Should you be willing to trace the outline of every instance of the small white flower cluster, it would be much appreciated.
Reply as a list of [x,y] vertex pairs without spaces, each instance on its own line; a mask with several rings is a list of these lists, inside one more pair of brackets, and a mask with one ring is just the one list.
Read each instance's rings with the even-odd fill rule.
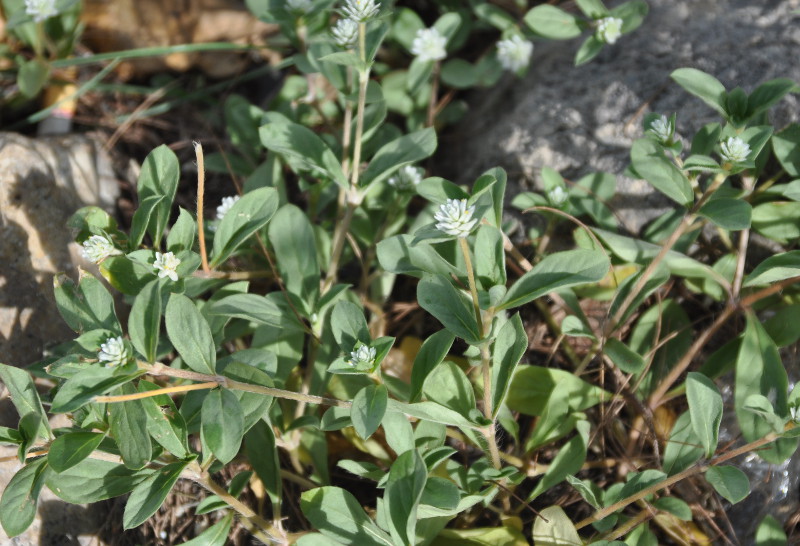
[[363,344],[357,349],[351,352],[350,359],[346,361],[350,366],[362,368],[373,367],[377,353],[376,349]]
[[234,196],[227,196],[222,198],[221,203],[216,209],[216,219],[220,222],[223,218],[232,207],[240,198],[240,196],[236,195]]
[[508,39],[499,41],[497,44],[498,53],[497,54],[499,62],[504,69],[516,72],[528,66],[533,49],[533,43],[523,39],[519,35],[515,35]]
[[461,238],[466,238],[477,223],[478,219],[471,219],[475,211],[475,206],[467,207],[467,199],[448,199],[434,215],[434,219],[438,221],[435,227],[441,231],[449,235]]
[[104,235],[93,235],[82,243],[82,253],[85,259],[98,264],[108,257],[115,255],[122,255],[121,251],[117,249],[112,241]]
[[438,61],[444,59],[447,55],[446,49],[447,39],[438,32],[437,28],[427,28],[418,30],[412,44],[411,53],[423,62]]
[[42,22],[59,14],[55,0],[25,0],[25,6],[26,14],[30,15],[36,23]]
[[669,119],[665,115],[661,115],[650,123],[648,131],[659,139],[659,141],[665,144],[671,141],[673,137],[674,129]]
[[398,170],[396,174],[388,179],[388,184],[392,186],[399,191],[413,191],[420,182],[422,181],[423,169],[411,165],[407,165]]
[[359,23],[363,23],[376,16],[380,9],[380,4],[373,0],[347,0],[341,10],[349,20]]
[[346,49],[354,48],[358,40],[359,25],[358,22],[348,19],[339,19],[331,32],[335,42],[339,46]]
[[131,355],[122,337],[114,337],[106,340],[100,347],[98,354],[99,361],[110,367],[117,366],[121,366],[127,363],[131,357]]
[[568,195],[566,191],[560,186],[554,186],[547,194],[548,199],[553,206],[557,208],[566,202]]
[[302,14],[308,13],[311,9],[313,4],[312,0],[286,0],[286,6],[288,10],[295,13]]
[[721,156],[726,162],[737,163],[745,161],[751,153],[751,149],[748,144],[738,137],[729,137],[728,139],[720,144]]
[[159,278],[169,277],[175,283],[178,279],[178,275],[176,270],[182,261],[171,252],[164,253],[156,252],[155,256],[156,256],[153,266],[158,273]]
[[622,31],[623,20],[615,17],[606,17],[597,21],[596,33],[595,35],[597,39],[608,44],[614,44],[621,35]]

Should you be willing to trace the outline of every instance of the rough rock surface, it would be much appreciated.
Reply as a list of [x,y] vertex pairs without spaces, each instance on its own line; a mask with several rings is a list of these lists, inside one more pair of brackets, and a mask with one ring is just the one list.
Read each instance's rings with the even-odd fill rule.
[[[64,323],[55,306],[52,283],[53,274],[63,270],[75,277],[77,263],[86,266],[66,224],[69,217],[83,205],[98,205],[112,212],[119,190],[109,160],[100,144],[85,136],[32,139],[13,133],[0,133],[0,296],[0,361],[8,365],[23,366],[41,359],[45,347],[72,338],[74,334]],[[98,543],[97,531],[104,523],[102,514],[96,510],[67,504],[43,488],[36,517],[31,527],[20,536],[10,540],[0,528],[0,544],[19,546]],[[0,464],[0,491],[4,490],[9,481],[21,466],[13,457],[17,451],[10,447],[0,447],[0,458],[13,458]],[[17,427],[18,415],[0,383],[0,425]],[[68,426],[63,420],[55,426]]]
[[0,133],[0,254],[2,261],[0,268],[0,358],[4,363],[17,366],[27,365],[41,358],[43,349],[70,336],[71,332],[60,318],[54,304],[52,281],[54,273],[62,271],[74,274],[76,263],[81,259],[78,245],[72,242],[72,235],[66,227],[67,219],[82,205],[97,205],[112,211],[119,190],[109,160],[99,144],[86,137],[73,136],[32,140],[17,134]]
[[[459,143],[451,155],[448,167],[450,179],[469,185],[484,169],[502,165],[509,173],[510,191],[522,191],[540,187],[540,169],[547,165],[573,181],[590,172],[605,171],[618,176],[618,195],[612,203],[630,231],[638,232],[644,224],[671,206],[669,200],[653,192],[647,183],[620,176],[628,164],[630,144],[642,135],[642,117],[650,111],[669,115],[678,111],[677,132],[689,139],[702,125],[719,120],[718,115],[698,99],[690,95],[668,77],[674,69],[692,66],[716,76],[729,90],[739,85],[749,92],[762,82],[783,76],[800,82],[800,16],[791,12],[800,6],[799,0],[647,0],[651,11],[640,28],[607,48],[589,64],[574,68],[572,60],[580,42],[536,42],[530,70],[522,81],[509,75],[503,84],[474,98],[472,111],[457,132]],[[772,110],[772,119],[778,129],[800,118],[800,97],[791,94]]]

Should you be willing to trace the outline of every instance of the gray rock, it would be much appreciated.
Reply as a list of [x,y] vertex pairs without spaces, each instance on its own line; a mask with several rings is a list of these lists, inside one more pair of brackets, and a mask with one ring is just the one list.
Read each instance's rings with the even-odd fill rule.
[[[537,42],[529,73],[522,81],[509,74],[501,85],[473,97],[473,108],[456,134],[459,141],[446,166],[450,178],[467,185],[488,167],[503,166],[509,173],[509,193],[541,188],[540,170],[547,165],[573,181],[590,172],[604,171],[618,176],[618,195],[612,203],[630,232],[638,232],[645,223],[673,207],[670,200],[654,192],[647,183],[620,176],[628,164],[631,143],[642,135],[642,117],[650,111],[669,115],[678,111],[677,132],[689,139],[701,126],[720,119],[714,111],[668,78],[672,70],[683,67],[695,67],[716,76],[729,90],[739,85],[749,92],[764,81],[784,76],[800,82],[800,65],[797,61],[800,42],[800,17],[791,12],[800,6],[800,0],[754,1],[750,0],[650,0],[650,12],[641,27],[607,48],[589,64],[574,68],[572,60],[580,42]],[[800,101],[797,95],[789,95],[772,110],[772,118],[778,129],[800,118]]]
[[63,322],[55,307],[52,284],[53,274],[63,271],[76,277],[76,264],[81,263],[80,249],[72,240],[72,235],[66,225],[68,218],[83,205],[98,205],[112,212],[118,193],[118,184],[114,177],[110,161],[100,145],[84,135],[32,140],[18,134],[0,133],[0,255],[2,259],[0,270],[0,357],[4,363],[17,366],[29,364],[40,359],[46,347],[70,338],[72,333]]

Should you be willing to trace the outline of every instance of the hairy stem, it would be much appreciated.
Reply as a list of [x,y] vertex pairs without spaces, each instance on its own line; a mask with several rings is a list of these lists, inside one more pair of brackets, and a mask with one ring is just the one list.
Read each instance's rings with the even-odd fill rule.
[[211,271],[208,262],[204,229],[204,218],[203,214],[204,200],[205,173],[204,168],[204,156],[202,144],[198,142],[193,142],[196,155],[198,173],[197,202],[197,211],[198,233],[200,252],[203,272],[207,274]]
[[99,403],[115,403],[136,400],[158,396],[190,391],[212,389],[218,387],[219,383],[215,381],[209,382],[177,386],[158,389],[130,394],[124,395],[102,396],[95,396],[92,402]]
[[478,296],[474,273],[469,247],[465,237],[459,237],[458,239],[462,252],[467,272],[469,286],[472,298],[473,308],[479,332],[480,332],[483,337],[485,335],[483,323],[480,309]]

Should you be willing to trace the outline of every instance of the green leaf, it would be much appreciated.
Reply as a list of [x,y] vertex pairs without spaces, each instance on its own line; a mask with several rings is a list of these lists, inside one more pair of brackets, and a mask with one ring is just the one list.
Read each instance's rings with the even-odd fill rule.
[[245,453],[257,475],[264,485],[272,501],[279,506],[282,493],[282,481],[280,471],[280,461],[277,449],[275,433],[268,421],[261,419],[247,433],[245,437]]
[[[118,446],[125,465],[132,469],[142,469],[152,458],[152,444],[147,431],[147,423],[148,419],[140,400],[132,400],[123,402],[109,404],[110,417],[109,421],[111,432]],[[121,394],[133,394],[136,390],[130,385],[123,385]]]
[[224,316],[242,319],[278,328],[287,333],[291,331],[302,332],[302,327],[296,319],[294,315],[285,308],[280,307],[277,303],[268,297],[257,294],[232,294],[210,304],[208,308],[203,310],[210,316]]
[[278,194],[274,188],[262,187],[249,192],[240,198],[225,215],[219,225],[214,237],[212,257],[209,266],[214,267],[222,263],[251,236],[267,224],[276,212],[278,205]]
[[87,458],[76,465],[59,473],[54,472],[48,473],[45,482],[49,489],[58,497],[70,503],[79,504],[96,502],[128,493],[143,480],[153,472],[149,469],[132,470],[120,464],[97,459]]
[[[185,421],[170,398],[165,396],[144,398],[140,400],[147,417],[147,429],[149,436],[165,449],[180,459],[184,459],[191,454],[188,448],[188,435]],[[140,393],[160,388],[156,384],[142,380],[137,386]],[[167,406],[167,410],[162,410],[162,406]]]
[[656,500],[652,503],[655,508],[673,515],[682,521],[691,521],[693,517],[691,507],[684,501],[675,497],[663,497]]
[[687,399],[692,427],[696,435],[700,439],[708,458],[712,457],[716,449],[723,410],[722,398],[715,384],[703,374],[695,372],[690,372],[687,377],[686,384]]
[[329,62],[340,65],[352,67],[360,71],[366,68],[366,64],[360,60],[360,59],[356,54],[349,52],[337,52],[328,54],[316,59],[321,62]]
[[287,204],[279,209],[269,226],[269,239],[276,256],[278,270],[288,291],[296,296],[308,306],[309,313],[313,310],[319,297],[320,285],[320,271],[317,259],[316,243],[311,223],[305,213],[295,205]]
[[537,366],[519,366],[512,380],[506,403],[512,411],[518,411],[527,415],[541,416],[550,404],[550,396],[557,385],[564,387],[566,391],[569,408],[576,411],[582,411],[591,407],[603,400],[611,400],[611,394],[583,380],[569,372],[562,370]]
[[564,511],[560,506],[551,506],[542,510],[538,515],[535,520],[532,532],[532,538],[536,546],[582,546],[583,542],[577,532],[574,525]]
[[321,487],[304,492],[301,496],[300,505],[302,511],[313,527],[319,530],[322,534],[343,544],[355,544],[369,546],[394,546],[390,537],[375,524],[367,515],[356,498],[350,493],[338,487]]
[[17,83],[19,87],[19,91],[26,97],[31,99],[37,96],[47,82],[50,75],[50,67],[46,62],[36,59],[31,60],[20,64],[17,75]]
[[413,244],[414,236],[405,234],[394,236],[379,242],[377,246],[377,255],[380,265],[388,272],[420,276],[424,273],[437,274],[447,276],[451,274],[457,274],[458,270],[438,253],[431,244]]
[[259,135],[262,143],[267,149],[300,162],[304,166],[314,172],[322,172],[342,187],[348,187],[348,181],[336,156],[322,139],[309,129],[301,125],[287,121],[274,121],[263,126],[259,130]]
[[683,206],[689,206],[695,200],[691,185],[688,179],[683,173],[665,154],[662,146],[647,137],[635,141],[630,152],[632,167],[637,174],[648,182],[656,189],[674,201]]
[[369,345],[372,341],[369,332],[366,320],[362,309],[357,304],[344,300],[336,303],[331,314],[330,322],[332,332],[337,343],[343,352],[351,353],[359,342],[365,345]]
[[720,495],[733,504],[737,503],[744,499],[750,493],[750,486],[748,478],[743,471],[733,466],[711,466],[705,473],[706,479]]
[[[244,419],[244,432],[248,430],[264,417],[273,401],[273,397],[262,393],[250,392],[237,389],[231,391],[239,401]],[[270,375],[252,365],[234,360],[226,364],[222,373],[226,377],[244,383],[273,388],[274,384]],[[235,352],[230,358],[236,358]]]
[[690,68],[681,68],[672,72],[671,77],[677,83],[687,91],[700,99],[723,116],[727,118],[728,115],[725,108],[726,98],[726,92],[724,86],[716,78],[711,75],[696,69]]
[[370,162],[367,168],[361,176],[360,184],[364,187],[387,180],[401,167],[420,161],[429,157],[435,152],[437,145],[436,131],[432,128],[426,128],[403,136],[396,139],[380,148]]
[[618,368],[624,372],[633,374],[641,372],[645,368],[646,364],[645,359],[636,352],[632,350],[620,340],[613,338],[608,338],[603,349],[605,353]]
[[739,199],[725,198],[712,199],[699,210],[699,214],[708,219],[721,228],[733,231],[746,229],[750,228],[752,216],[752,206],[748,203]]
[[589,428],[589,423],[585,421],[580,421],[575,425],[579,433],[561,447],[554,459],[549,465],[544,475],[527,498],[529,502],[548,490],[566,479],[568,475],[573,475],[580,470],[586,459]]
[[795,86],[795,82],[786,78],[778,78],[762,83],[748,96],[747,113],[747,117],[750,118],[768,109],[787,94],[790,93]]
[[475,409],[475,398],[472,385],[464,372],[456,363],[445,361],[434,369],[426,379],[423,391],[426,398],[458,413],[466,417]]
[[217,459],[224,463],[230,462],[237,454],[240,448],[244,432],[244,416],[238,399],[230,390],[221,388],[210,391],[202,404],[202,414],[201,432],[203,444],[207,446]]
[[[743,436],[747,442],[753,442],[769,434],[773,429],[770,420],[759,414],[747,409],[748,398],[754,395],[759,395],[773,401],[774,412],[780,417],[786,417],[788,413],[788,378],[776,346],[756,317],[752,312],[748,312],[746,328],[736,363],[734,402],[737,417]],[[797,445],[797,438],[783,438],[756,452],[766,461],[776,464],[786,459],[794,452]]]
[[74,330],[81,333],[91,330],[108,329],[121,334],[121,329],[115,314],[113,298],[100,281],[92,275],[82,272],[78,286],[70,278],[61,273],[54,278],[54,293],[59,312],[69,326]]
[[703,456],[704,452],[700,440],[695,433],[691,423],[690,412],[684,412],[675,422],[664,450],[662,469],[669,475],[674,475],[688,468]]
[[175,348],[189,367],[196,372],[215,375],[216,351],[214,342],[209,324],[191,300],[182,294],[173,293],[170,297],[165,314],[167,335]]
[[158,510],[188,463],[183,461],[169,464],[153,473],[135,487],[127,501],[123,516],[123,526],[125,530],[138,527]]
[[578,36],[582,33],[582,28],[578,18],[558,8],[548,5],[539,5],[528,11],[524,17],[524,20],[528,27],[536,33],[546,38],[556,40],[561,40],[574,38]]
[[141,372],[127,373],[118,368],[95,366],[84,368],[62,384],[52,401],[51,412],[56,413],[64,413],[73,412],[84,405],[91,402],[95,396],[107,393],[113,389],[130,381],[141,375]]
[[388,524],[390,533],[396,544],[413,544],[415,540],[415,533],[417,518],[416,511],[427,480],[427,469],[424,462],[416,450],[410,450],[400,455],[392,465],[390,469],[384,495],[384,501],[388,517]]
[[482,20],[498,29],[498,30],[503,31],[510,28],[516,24],[514,17],[500,7],[487,3],[481,3],[473,7],[473,10],[478,19]]
[[415,357],[411,372],[411,386],[409,400],[413,402],[417,401],[421,395],[424,383],[428,375],[442,362],[449,352],[455,338],[453,334],[446,330],[440,330],[427,338],[423,343]]
[[498,333],[492,351],[492,417],[496,417],[510,389],[511,381],[518,364],[528,347],[528,337],[519,314],[516,314],[513,318],[506,322]]
[[505,256],[503,235],[500,229],[489,225],[483,225],[478,228],[474,246],[475,275],[480,285],[487,289],[495,285],[501,285],[505,286],[507,279],[505,265]]
[[453,287],[449,279],[441,275],[434,275],[426,274],[418,284],[417,289],[417,296],[420,306],[427,311],[443,324],[450,332],[463,339],[470,344],[476,344],[480,342],[481,337],[473,310],[464,295]]
[[787,536],[780,522],[771,515],[766,515],[758,526],[755,537],[755,546],[787,546],[788,542]]
[[586,38],[576,53],[574,61],[574,66],[580,66],[594,59],[602,50],[607,44],[592,34]]
[[498,310],[508,309],[522,305],[558,289],[590,283],[598,282],[604,278],[610,267],[610,263],[606,254],[602,251],[577,249],[569,251],[559,252],[548,256],[517,280],[508,291]]
[[128,320],[128,332],[134,348],[144,357],[147,362],[152,363],[156,360],[160,332],[162,304],[161,293],[161,283],[156,279],[147,284],[135,299]]
[[26,465],[13,476],[4,489],[0,501],[0,523],[9,537],[14,537],[24,532],[31,524],[35,516],[38,497],[48,472],[47,458],[40,458]]
[[762,235],[782,244],[788,244],[800,238],[800,223],[796,221],[800,214],[800,202],[785,202],[779,201],[763,203],[754,207],[752,217],[752,228]]
[[476,428],[483,426],[471,421],[455,411],[435,402],[428,401],[410,404],[406,404],[393,399],[388,399],[387,412],[398,412],[419,419],[452,426],[471,428]]
[[794,123],[772,136],[772,145],[774,153],[784,170],[792,177],[800,177],[800,124]]
[[165,145],[161,145],[152,151],[146,158],[142,166],[137,185],[139,202],[144,203],[150,198],[158,196],[163,197],[149,216],[147,231],[151,236],[154,248],[159,248],[161,238],[169,220],[172,204],[176,194],[180,173],[180,166],[177,156]]
[[158,207],[165,197],[162,195],[151,195],[145,199],[140,203],[133,216],[128,244],[129,251],[137,250],[141,244],[150,222],[152,216],[155,211],[156,215]]
[[467,89],[476,86],[479,75],[474,65],[462,59],[452,59],[445,62],[441,67],[441,79],[447,86],[458,89]]
[[191,213],[179,206],[179,216],[169,233],[167,237],[167,250],[176,254],[182,251],[193,249],[197,233],[197,225],[195,220]]
[[362,439],[367,440],[379,427],[386,412],[388,399],[388,389],[383,385],[370,385],[360,390],[353,399],[350,415],[355,430]]
[[38,415],[40,419],[38,434],[44,440],[51,438],[51,434],[46,413],[42,405],[31,374],[25,370],[4,364],[0,364],[0,377],[18,414],[22,416],[32,413]]
[[199,535],[189,541],[182,543],[182,546],[225,546],[233,521],[233,512],[229,513],[216,523],[208,528]]
[[61,472],[73,467],[82,461],[87,457],[97,448],[104,437],[103,433],[83,432],[72,432],[60,436],[52,443],[48,452],[48,462],[51,468],[56,472]]
[[575,0],[579,8],[587,18],[594,19],[599,19],[608,16],[609,12],[601,0]]
[[777,254],[769,257],[759,264],[750,274],[745,277],[744,287],[768,285],[782,280],[800,276],[800,251],[796,250]]

